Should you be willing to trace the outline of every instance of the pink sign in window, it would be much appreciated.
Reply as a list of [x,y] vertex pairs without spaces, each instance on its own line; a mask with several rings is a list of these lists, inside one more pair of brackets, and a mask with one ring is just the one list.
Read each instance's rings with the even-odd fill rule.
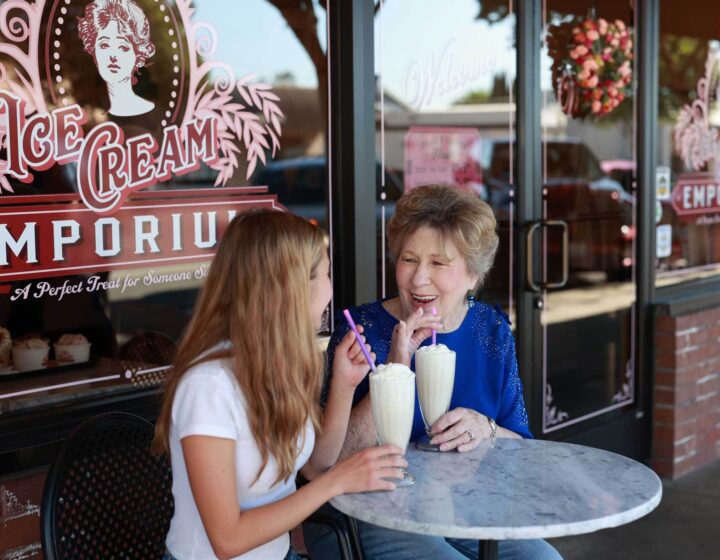
[[406,192],[418,186],[426,184],[441,184],[452,185],[472,191],[481,196],[484,190],[480,158],[481,138],[477,129],[453,127],[411,127],[405,136],[404,145],[405,151],[404,170]]

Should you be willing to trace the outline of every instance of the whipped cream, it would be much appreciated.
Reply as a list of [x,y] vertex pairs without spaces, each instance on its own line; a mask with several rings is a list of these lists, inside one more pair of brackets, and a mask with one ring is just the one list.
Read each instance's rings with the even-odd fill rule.
[[454,352],[448,348],[445,344],[430,344],[432,345],[422,346],[416,350],[417,353],[427,353],[432,354],[447,353]]
[[370,379],[374,378],[383,380],[388,379],[405,379],[414,377],[415,375],[410,368],[402,364],[396,363],[389,363],[377,366],[376,371],[370,374]]

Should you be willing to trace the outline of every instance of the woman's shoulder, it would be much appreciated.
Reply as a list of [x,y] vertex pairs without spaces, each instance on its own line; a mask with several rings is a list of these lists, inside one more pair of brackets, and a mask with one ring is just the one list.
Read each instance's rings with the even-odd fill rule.
[[[385,300],[379,300],[372,302],[363,304],[349,309],[351,316],[356,324],[362,324],[365,329],[373,329],[385,327],[392,329],[397,321],[385,308],[383,304]],[[342,313],[338,313],[338,321],[336,325],[348,326]]]
[[205,383],[215,387],[220,386],[226,388],[238,389],[237,382],[233,373],[231,361],[229,357],[220,357],[207,359],[212,354],[221,348],[214,348],[200,356],[198,361],[187,370],[180,381],[180,385],[189,384],[202,386]]
[[473,333],[483,333],[487,336],[495,338],[502,338],[511,335],[511,322],[508,315],[499,304],[491,304],[484,301],[479,301],[469,310],[470,318],[470,328]]

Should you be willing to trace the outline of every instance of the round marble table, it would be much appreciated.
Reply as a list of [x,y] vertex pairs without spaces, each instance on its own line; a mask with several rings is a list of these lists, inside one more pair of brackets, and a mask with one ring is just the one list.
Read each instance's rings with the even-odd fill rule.
[[469,453],[443,453],[418,451],[411,445],[407,450],[408,469],[417,481],[412,487],[398,487],[395,491],[344,495],[334,498],[330,503],[340,511],[359,520],[388,528],[415,533],[480,540],[480,557],[497,558],[497,541],[511,539],[550,538],[591,532],[628,523],[652,511],[659,504],[662,494],[662,485],[656,474],[642,464],[617,454],[578,445],[538,440],[498,439],[492,446],[489,439]]

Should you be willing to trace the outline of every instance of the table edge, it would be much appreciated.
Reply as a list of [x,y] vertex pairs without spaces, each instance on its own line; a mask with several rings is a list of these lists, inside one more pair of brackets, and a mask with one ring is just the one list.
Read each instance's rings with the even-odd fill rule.
[[393,523],[391,518],[378,518],[374,516],[365,515],[361,507],[359,512],[355,512],[350,508],[343,508],[338,502],[338,497],[331,499],[329,503],[339,511],[358,520],[390,529],[417,534],[439,536],[450,538],[459,538],[485,540],[509,540],[535,538],[550,538],[585,534],[630,523],[652,512],[660,503],[663,493],[662,483],[655,473],[658,484],[658,492],[647,501],[623,512],[593,519],[575,522],[533,526],[515,527],[461,527],[417,522],[401,527],[402,523]]

